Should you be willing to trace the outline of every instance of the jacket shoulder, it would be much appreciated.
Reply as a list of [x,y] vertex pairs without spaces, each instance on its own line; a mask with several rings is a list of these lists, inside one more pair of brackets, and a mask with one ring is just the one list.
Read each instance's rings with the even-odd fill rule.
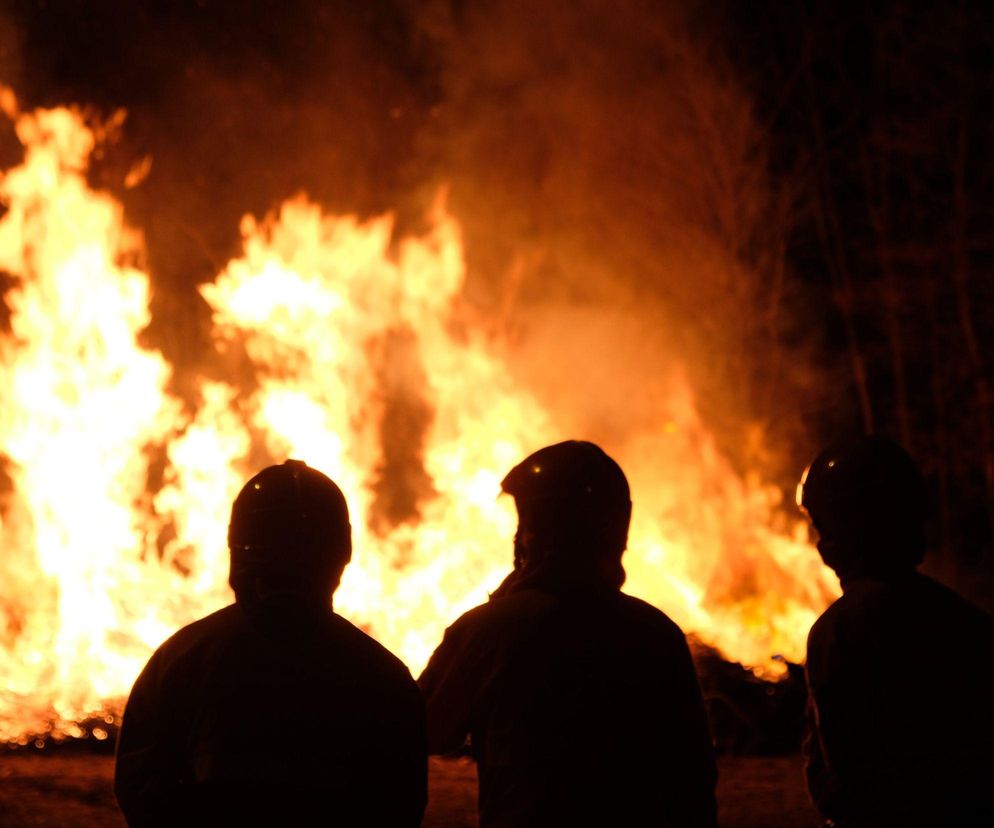
[[404,684],[414,685],[414,680],[404,662],[363,630],[336,613],[332,616],[336,632],[346,649],[359,661],[364,665],[387,677]]
[[172,658],[179,657],[207,641],[235,633],[245,623],[240,610],[235,604],[230,604],[202,618],[188,624],[176,631],[157,648],[154,657],[163,658]]
[[[555,612],[561,600],[540,590],[528,589],[495,598],[464,613],[446,631],[446,638],[453,642],[476,640],[489,635],[498,635],[503,639],[518,632],[526,635],[534,623]],[[648,602],[618,591],[600,600],[589,609],[595,616],[614,620],[609,622],[613,628],[619,625],[648,634],[655,639],[680,644],[686,641],[683,630],[662,611]]]
[[494,598],[465,612],[447,628],[446,635],[460,636],[495,628],[510,629],[517,625],[526,624],[552,610],[556,604],[556,600],[545,592],[535,589],[524,589]]
[[661,633],[676,638],[684,639],[685,635],[682,629],[662,610],[642,599],[626,594],[621,592],[620,597],[626,609],[637,622],[654,627]]

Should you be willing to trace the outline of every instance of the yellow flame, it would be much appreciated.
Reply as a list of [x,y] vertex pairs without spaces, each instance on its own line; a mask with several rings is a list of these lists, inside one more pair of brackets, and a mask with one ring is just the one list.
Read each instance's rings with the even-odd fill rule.
[[[120,204],[85,183],[86,164],[97,139],[78,111],[63,108],[20,114],[9,90],[0,89],[0,105],[15,122],[25,159],[0,179],[6,213],[0,220],[0,266],[16,279],[6,296],[11,330],[0,339],[0,448],[12,486],[0,516],[0,671],[8,679],[0,694],[0,739],[47,730],[73,736],[86,716],[116,710],[150,651],[174,629],[229,601],[225,531],[230,502],[252,469],[248,457],[299,457],[336,479],[350,500],[356,553],[335,599],[336,609],[366,629],[418,671],[454,617],[485,598],[510,568],[513,505],[497,496],[502,475],[531,450],[566,437],[542,401],[515,381],[495,346],[458,311],[465,273],[459,226],[439,199],[423,237],[396,239],[389,215],[368,221],[329,215],[301,196],[264,220],[242,220],[243,253],[201,290],[213,313],[213,335],[219,351],[243,348],[256,371],[252,381],[200,381],[198,405],[189,414],[165,389],[171,370],[162,355],[137,344],[148,319],[149,277],[140,268],[142,240],[123,220]],[[608,447],[630,475],[635,504],[626,589],[651,601],[731,657],[773,672],[772,653],[800,660],[807,627],[836,591],[798,527],[785,524],[776,489],[735,475],[697,416],[687,384],[677,380],[657,423]],[[386,491],[399,486],[408,505],[388,520],[374,519]],[[149,492],[149,456],[154,449],[166,459],[161,485]],[[413,450],[399,460],[387,444],[408,429]],[[398,462],[417,479],[399,485],[389,464]]]
[[147,549],[149,528],[138,507],[146,498],[147,461],[142,448],[164,438],[176,413],[162,391],[170,371],[161,356],[136,347],[136,336],[149,322],[147,276],[127,263],[140,250],[140,238],[123,226],[119,204],[88,189],[83,173],[95,139],[72,111],[58,109],[19,116],[16,131],[26,150],[23,164],[3,175],[0,192],[8,210],[0,223],[0,266],[19,280],[6,296],[12,332],[0,344],[0,436],[16,495],[4,522],[4,647],[0,652],[0,669],[7,678],[0,718],[0,735],[10,736],[34,723],[18,710],[49,706],[58,720],[75,719],[117,694],[143,653],[170,625],[161,624],[138,649],[128,645],[147,615],[131,595],[152,584],[142,560]]

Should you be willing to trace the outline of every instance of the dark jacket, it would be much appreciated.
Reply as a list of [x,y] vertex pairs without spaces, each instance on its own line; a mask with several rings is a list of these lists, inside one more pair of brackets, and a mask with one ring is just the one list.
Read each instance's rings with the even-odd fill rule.
[[423,701],[406,667],[380,645],[332,611],[249,612],[236,603],[180,630],[156,651],[136,681],[126,707],[119,740],[115,776],[115,794],[130,826],[224,824],[419,826],[426,802],[426,758]]
[[613,825],[693,826],[704,828],[715,825],[715,768],[704,708],[687,644],[679,628],[657,609],[616,589],[575,587],[562,589],[524,584],[465,614],[450,627],[419,681],[427,702],[430,752],[437,753],[459,749],[469,735],[478,765],[481,828],[542,826]]
[[810,724],[806,747],[809,790],[817,807],[842,826],[994,825],[994,620],[940,584],[920,574],[913,572],[889,579],[859,579],[845,584],[844,594],[816,622],[809,635],[806,667],[810,698]]

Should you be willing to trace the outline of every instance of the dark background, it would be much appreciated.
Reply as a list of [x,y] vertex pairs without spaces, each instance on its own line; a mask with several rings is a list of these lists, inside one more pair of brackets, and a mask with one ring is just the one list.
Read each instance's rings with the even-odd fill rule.
[[[401,229],[415,229],[440,182],[450,183],[450,205],[465,228],[470,279],[466,293],[485,319],[518,333],[552,301],[578,307],[645,307],[646,327],[659,332],[666,349],[692,364],[700,408],[728,454],[742,468],[759,466],[789,492],[800,468],[826,440],[861,429],[889,434],[909,448],[925,469],[937,505],[928,568],[989,608],[994,590],[994,490],[992,214],[993,9],[982,3],[822,2],[743,3],[563,2],[213,2],[9,2],[0,3],[0,80],[16,89],[23,109],[75,102],[102,118],[123,107],[129,114],[117,142],[94,161],[91,179],[123,200],[130,221],[145,232],[154,290],[149,340],[177,366],[176,392],[190,395],[185,378],[213,371],[208,309],[195,290],[239,250],[238,221],[245,212],[260,215],[302,189],[331,210],[369,215],[396,210]],[[132,190],[123,186],[126,170],[146,155],[153,161],[148,179]],[[0,155],[6,165],[19,158],[12,130],[3,124]],[[516,261],[530,274],[523,284],[508,277]],[[519,312],[505,319],[509,297]]]

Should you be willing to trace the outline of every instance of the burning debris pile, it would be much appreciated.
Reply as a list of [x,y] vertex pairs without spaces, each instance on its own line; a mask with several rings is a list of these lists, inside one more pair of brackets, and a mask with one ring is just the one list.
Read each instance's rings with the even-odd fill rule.
[[[783,661],[784,674],[769,679],[737,663],[729,662],[718,650],[691,636],[690,644],[703,695],[716,752],[720,755],[785,755],[798,751],[804,725],[804,712],[807,696],[803,668],[799,665]],[[121,724],[120,708],[112,703],[105,711],[58,729],[39,732],[25,732],[0,744],[0,748],[11,751],[27,750],[45,753],[113,753]],[[306,739],[306,733],[288,735]]]
[[566,418],[545,401],[552,390],[524,384],[509,368],[515,346],[477,324],[462,298],[466,269],[459,222],[439,198],[421,235],[398,238],[389,215],[366,221],[330,214],[304,196],[287,201],[266,217],[242,219],[242,251],[200,290],[212,313],[212,375],[194,377],[195,401],[181,400],[171,389],[176,370],[162,353],[140,344],[148,322],[150,281],[140,231],[125,224],[120,203],[87,183],[87,163],[104,130],[70,107],[22,113],[9,89],[2,98],[25,155],[0,178],[0,267],[9,276],[3,300],[10,319],[0,335],[0,453],[5,477],[0,532],[0,739],[15,742],[29,734],[72,735],[95,716],[110,726],[134,678],[153,648],[179,626],[228,602],[225,532],[228,508],[242,481],[265,462],[298,456],[335,479],[349,498],[357,553],[336,596],[336,608],[399,655],[417,673],[452,618],[485,598],[508,570],[514,523],[511,504],[497,498],[501,475],[533,447],[569,436],[588,436],[604,443],[629,473],[635,501],[625,589],[657,605],[710,646],[767,677],[785,670],[771,655],[799,662],[807,629],[837,589],[799,528],[780,513],[780,490],[734,472],[700,418],[684,375],[656,379],[652,416],[589,433],[581,416]]

